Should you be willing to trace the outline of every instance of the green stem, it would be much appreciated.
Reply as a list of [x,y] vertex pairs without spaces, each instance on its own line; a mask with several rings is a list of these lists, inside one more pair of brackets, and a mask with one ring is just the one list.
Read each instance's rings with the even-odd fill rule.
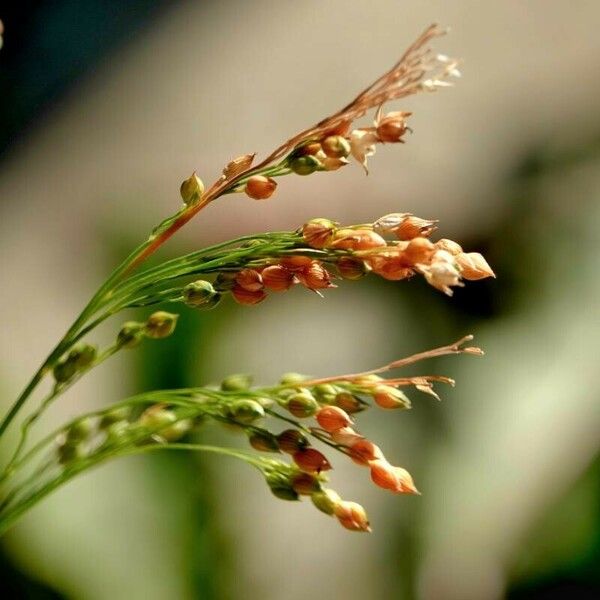
[[92,468],[113,457],[138,455],[164,449],[177,450],[202,451],[216,453],[240,459],[254,466],[260,470],[263,466],[261,460],[250,454],[232,449],[208,445],[176,443],[161,445],[151,445],[131,448],[121,452],[109,452],[99,453],[90,458],[78,461],[78,464],[64,470],[60,475],[44,485],[19,504],[0,519],[0,537],[16,523],[19,518],[27,511],[56,489],[85,470]]
[[[206,255],[262,236],[244,236],[232,241],[225,242],[167,262],[130,278],[120,287],[115,285],[137,259],[155,241],[152,235],[149,239],[135,249],[110,276],[94,295],[78,317],[32,378],[0,423],[0,438],[15,418],[26,401],[58,359],[80,339],[105,319],[124,307],[122,303],[127,294],[146,282],[150,282],[178,268],[181,269],[169,278],[190,274],[190,267],[185,267],[186,262],[193,262]],[[241,257],[256,251],[256,249],[248,248],[233,255],[229,254],[210,260],[203,265],[204,268],[215,268],[227,258]],[[113,308],[106,312],[98,319],[80,331],[81,327],[103,306],[108,304],[114,304]],[[176,219],[178,214],[164,222],[167,224]],[[264,237],[268,239],[282,234],[271,234]]]
[[94,295],[63,337],[49,355],[7,413],[0,424],[0,439],[31,394],[54,364],[75,342],[78,338],[73,338],[78,331],[96,311],[98,304],[110,291],[113,285],[150,242],[146,241],[135,249],[113,273]]
[[[198,408],[201,403],[199,396],[203,395],[207,398],[212,400],[220,398],[217,394],[206,391],[202,388],[188,388],[190,389],[171,390],[148,392],[131,397],[104,408],[79,416],[49,433],[41,439],[24,455],[12,465],[12,470],[4,472],[0,479],[0,484],[4,484],[10,477],[27,463],[49,444],[56,440],[58,436],[83,418],[101,417],[115,409],[120,407],[143,404],[156,404],[162,402],[189,408]],[[193,399],[186,396],[193,395]]]
[[12,470],[17,462],[26,443],[29,432],[34,423],[38,420],[55,399],[72,387],[83,375],[102,363],[116,353],[121,347],[114,345],[108,348],[101,354],[88,366],[80,371],[66,383],[62,385],[55,385],[53,389],[41,403],[37,410],[30,414],[21,426],[21,432],[20,439],[17,446],[0,479],[0,483],[10,477]]

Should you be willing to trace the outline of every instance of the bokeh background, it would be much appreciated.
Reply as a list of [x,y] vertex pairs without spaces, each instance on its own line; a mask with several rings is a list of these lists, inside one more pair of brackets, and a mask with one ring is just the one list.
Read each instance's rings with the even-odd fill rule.
[[[112,600],[371,598],[478,600],[600,597],[600,382],[598,378],[600,210],[600,4],[593,0],[416,1],[138,0],[22,1],[1,4],[5,43],[0,51],[0,390],[6,407],[103,277],[152,226],[178,206],[178,183],[194,169],[210,181],[234,155],[268,149],[342,105],[387,67],[432,20],[452,26],[452,35],[436,43],[441,52],[464,58],[463,77],[455,89],[410,99],[397,108],[414,110],[413,134],[405,146],[380,148],[368,178],[356,167],[325,176],[285,179],[273,200],[256,204],[240,194],[213,205],[172,242],[165,255],[264,229],[292,229],[315,215],[356,223],[398,210],[441,220],[441,234],[487,256],[499,279],[471,284],[448,299],[418,281],[395,283],[370,280],[342,286],[323,299],[298,290],[249,309],[229,303],[207,317],[184,308],[176,336],[104,365],[62,399],[50,417],[55,422],[143,389],[213,382],[232,372],[251,372],[264,384],[291,370],[320,375],[364,369],[474,332],[487,358],[452,357],[426,367],[458,379],[441,404],[416,396],[412,412],[390,416],[373,411],[360,419],[363,432],[381,442],[390,458],[411,470],[424,496],[402,499],[372,488],[364,471],[336,460],[333,487],[367,506],[375,532],[369,536],[350,534],[306,504],[275,501],[257,474],[227,459],[190,456],[156,456],[117,461],[76,480],[30,512],[1,542],[0,590],[5,598]],[[206,437],[242,445],[243,440],[208,429]]]

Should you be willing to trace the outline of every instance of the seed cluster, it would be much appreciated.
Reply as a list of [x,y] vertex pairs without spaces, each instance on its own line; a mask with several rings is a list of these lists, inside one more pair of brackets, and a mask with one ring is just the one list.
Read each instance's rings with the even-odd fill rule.
[[462,280],[477,280],[496,276],[482,254],[474,252],[466,253],[459,244],[449,239],[441,239],[433,243],[429,238],[436,229],[436,221],[423,219],[407,213],[392,213],[368,225],[342,227],[327,219],[319,218],[308,221],[300,230],[305,251],[320,250],[319,258],[301,254],[302,246],[297,249],[296,254],[280,258],[265,259],[265,265],[246,268],[219,281],[220,289],[227,289],[239,304],[252,305],[262,302],[269,292],[283,292],[298,284],[318,293],[322,290],[336,287],[332,282],[335,273],[342,279],[357,280],[371,272],[386,279],[395,281],[408,279],[417,274],[422,275],[429,284],[448,295],[452,296],[452,288],[464,285]]

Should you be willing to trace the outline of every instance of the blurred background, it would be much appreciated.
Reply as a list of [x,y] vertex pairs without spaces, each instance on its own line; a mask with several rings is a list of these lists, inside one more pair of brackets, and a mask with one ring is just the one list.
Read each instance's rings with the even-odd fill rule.
[[[176,336],[105,364],[63,398],[50,416],[54,423],[141,390],[215,382],[230,372],[253,372],[258,382],[269,383],[288,370],[320,375],[361,370],[473,333],[486,358],[454,357],[421,366],[419,372],[440,372],[456,378],[458,387],[443,391],[444,403],[413,395],[413,411],[389,416],[373,410],[360,419],[361,431],[379,442],[392,461],[409,468],[424,496],[404,499],[373,488],[366,472],[336,460],[332,487],[367,506],[374,530],[370,536],[349,534],[306,502],[291,504],[273,499],[261,478],[244,466],[220,457],[156,456],[117,461],[76,480],[34,509],[0,543],[0,590],[4,598],[112,600],[367,598],[479,600],[600,597],[600,383],[598,379],[600,208],[600,5],[596,0],[413,1],[276,1],[26,0],[2,4],[3,42],[0,57],[0,306],[0,391],[7,407],[98,284],[151,227],[178,207],[178,184],[195,169],[210,182],[229,159],[247,152],[264,152],[338,108],[392,64],[423,28],[433,20],[452,27],[451,35],[437,42],[439,51],[464,58],[463,77],[455,89],[411,99],[394,108],[414,111],[408,144],[378,149],[368,178],[356,166],[325,176],[284,179],[272,201],[256,203],[241,195],[229,196],[207,210],[164,249],[165,256],[254,231],[296,228],[308,218],[322,216],[348,223],[369,221],[388,212],[403,211],[441,220],[440,235],[458,240],[467,251],[483,251],[499,278],[471,283],[448,299],[419,281],[346,283],[322,298],[298,290],[249,309],[229,302],[207,317],[184,308]],[[208,429],[206,437],[243,445],[243,440]],[[113,321],[103,334],[110,338],[119,323]]]

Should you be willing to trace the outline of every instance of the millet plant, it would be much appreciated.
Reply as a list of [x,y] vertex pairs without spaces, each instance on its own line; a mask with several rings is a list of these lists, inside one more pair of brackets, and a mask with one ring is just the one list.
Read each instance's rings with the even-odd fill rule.
[[[264,233],[226,241],[146,268],[143,263],[199,212],[227,194],[240,193],[260,202],[273,196],[282,177],[319,174],[342,169],[354,160],[365,170],[378,145],[405,143],[410,112],[384,110],[388,102],[450,86],[452,79],[459,76],[457,61],[431,51],[429,41],[445,32],[435,25],[424,31],[396,64],[339,111],[292,137],[259,162],[249,153],[231,161],[212,185],[206,187],[196,172],[181,184],[181,209],[160,223],[107,278],[47,357],[0,422],[0,438],[15,423],[20,428],[18,440],[0,474],[0,535],[6,531],[32,506],[83,471],[116,457],[167,450],[184,450],[224,454],[246,462],[260,472],[276,498],[293,501],[308,495],[317,509],[336,518],[343,527],[355,531],[371,531],[363,506],[343,499],[325,483],[331,466],[322,449],[341,452],[358,465],[367,469],[375,485],[399,494],[418,494],[411,475],[401,467],[390,464],[379,447],[360,433],[354,424],[358,414],[374,404],[385,410],[411,408],[404,390],[411,387],[436,397],[434,383],[454,384],[451,378],[433,375],[401,376],[401,368],[425,359],[451,354],[482,354],[480,349],[468,345],[471,335],[449,345],[401,359],[376,369],[315,379],[288,372],[274,386],[254,387],[249,376],[232,374],[220,386],[147,391],[75,419],[31,444],[30,433],[49,407],[93,369],[116,354],[174,334],[178,314],[150,308],[161,303],[201,311],[216,309],[227,296],[248,308],[298,285],[320,295],[329,289],[363,277],[378,276],[395,282],[421,276],[433,287],[448,295],[465,281],[494,276],[481,254],[463,251],[459,244],[448,239],[431,240],[437,223],[406,213],[388,214],[365,224],[343,225],[327,218],[314,218],[293,231]],[[253,451],[201,444],[202,429],[209,421],[228,425],[244,432]],[[97,326],[131,307],[149,308],[145,321],[129,321],[116,326],[113,344],[100,349],[89,339]],[[354,122],[373,110],[373,126],[353,127]]]

